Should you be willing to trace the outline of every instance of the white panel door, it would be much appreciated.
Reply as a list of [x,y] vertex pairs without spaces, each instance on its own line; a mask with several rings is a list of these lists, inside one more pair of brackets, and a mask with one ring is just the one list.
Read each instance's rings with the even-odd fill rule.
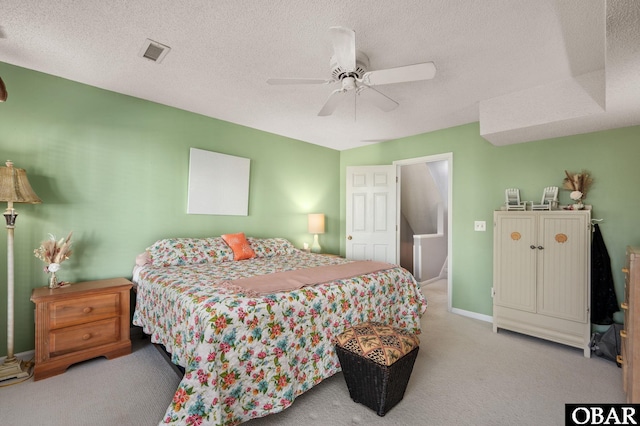
[[346,174],[346,231],[347,235],[346,252],[346,258],[356,260],[370,260],[383,261],[396,264],[397,246],[396,217],[396,199],[397,193],[396,170],[395,164],[386,166],[365,166],[347,167]]

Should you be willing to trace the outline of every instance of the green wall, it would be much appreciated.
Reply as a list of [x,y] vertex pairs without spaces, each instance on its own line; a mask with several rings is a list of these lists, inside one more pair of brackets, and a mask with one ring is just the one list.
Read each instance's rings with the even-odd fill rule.
[[[0,73],[9,93],[8,102],[0,104],[0,161],[12,160],[15,166],[26,170],[32,187],[43,201],[40,205],[15,204],[18,214],[15,233],[15,352],[34,349],[34,306],[29,299],[33,288],[47,284],[42,262],[32,254],[50,232],[60,238],[73,231],[73,255],[63,265],[58,278],[67,281],[78,281],[131,275],[136,255],[160,238],[210,236],[241,231],[256,237],[285,236],[300,248],[304,242],[312,243],[312,237],[307,231],[306,213],[325,212],[327,233],[319,237],[324,251],[339,252],[339,152],[329,149],[84,85],[0,62]],[[190,146],[251,159],[249,216],[186,215]],[[0,250],[0,356],[6,353],[6,232],[2,231]]]
[[[453,152],[452,249],[452,303],[454,308],[492,316],[492,301],[490,295],[492,284],[492,234],[493,212],[504,203],[504,188],[513,187],[520,188],[522,199],[540,201],[545,186],[561,186],[565,170],[576,172],[585,169],[591,172],[594,182],[585,203],[593,205],[592,217],[604,219],[600,227],[611,258],[617,294],[621,299],[624,283],[621,271],[627,245],[640,245],[640,227],[637,223],[640,174],[640,126],[499,147],[494,146],[479,136],[479,124],[475,123],[341,152],[340,160],[341,216],[341,235],[345,234],[344,218],[345,214],[345,167],[356,165],[390,164],[394,161],[449,152]],[[474,220],[487,220],[487,232],[474,232]],[[559,195],[560,203],[566,206],[570,201],[567,191],[561,190]],[[341,251],[345,250],[344,241],[341,241]]]
[[[327,216],[327,233],[320,237],[324,251],[344,254],[345,216],[344,194],[346,165],[390,164],[396,160],[453,152],[453,255],[452,259],[453,307],[491,316],[492,254],[491,225],[487,232],[473,232],[473,221],[484,220],[492,224],[492,212],[502,205],[505,187],[519,187],[524,200],[539,200],[544,186],[561,185],[565,171],[590,170],[595,181],[586,202],[593,205],[593,217],[603,218],[601,229],[610,253],[619,298],[624,284],[621,272],[626,244],[640,245],[640,228],[636,225],[638,190],[634,184],[640,181],[640,126],[495,148],[481,137],[476,123],[340,152],[57,78],[0,62],[0,73],[9,90],[9,100],[0,106],[0,160],[12,159],[17,167],[26,169],[32,186],[44,203],[40,205],[16,205],[19,214],[15,234],[16,293],[15,298],[15,352],[34,349],[33,305],[29,300],[32,289],[47,284],[42,264],[32,253],[50,232],[60,238],[73,230],[74,254],[64,264],[59,276],[68,282],[130,275],[135,256],[160,237],[212,236],[241,231],[256,237],[284,236],[298,246],[312,239],[306,231],[306,213],[323,211]],[[186,215],[188,160],[190,146],[251,159],[249,216]],[[6,243],[0,244],[0,355],[6,354]],[[568,193],[561,190],[560,202],[569,203]]]

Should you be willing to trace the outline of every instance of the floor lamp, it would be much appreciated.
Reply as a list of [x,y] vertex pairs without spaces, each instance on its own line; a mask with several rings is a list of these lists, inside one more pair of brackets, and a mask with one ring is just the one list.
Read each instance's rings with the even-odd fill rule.
[[6,161],[6,167],[0,167],[0,202],[7,202],[8,206],[4,214],[6,220],[7,236],[7,357],[0,366],[0,381],[29,376],[21,360],[17,359],[14,354],[14,256],[13,247],[15,222],[18,214],[13,207],[13,203],[27,203],[36,204],[42,202],[32,189],[29,183],[24,169],[14,168],[12,161]]

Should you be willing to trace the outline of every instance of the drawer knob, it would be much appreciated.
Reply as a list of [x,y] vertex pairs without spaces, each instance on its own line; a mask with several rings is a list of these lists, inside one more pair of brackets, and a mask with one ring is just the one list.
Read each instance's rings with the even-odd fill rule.
[[624,303],[620,303],[622,304],[620,305],[623,310],[628,310],[628,303],[626,302],[622,302]]
[[627,338],[627,333],[625,329],[621,329],[623,330],[620,330],[620,336],[623,338]]
[[629,274],[627,273],[629,273],[629,269],[627,268],[622,268],[622,272],[625,273]]
[[82,338],[82,339],[86,341],[87,340],[91,338],[91,334],[89,333],[87,333],[83,335]]
[[617,363],[622,365],[623,364],[624,364],[622,355],[617,355],[616,357],[616,361]]
[[90,307],[85,307],[83,310],[84,313],[90,313],[92,310],[92,308]]

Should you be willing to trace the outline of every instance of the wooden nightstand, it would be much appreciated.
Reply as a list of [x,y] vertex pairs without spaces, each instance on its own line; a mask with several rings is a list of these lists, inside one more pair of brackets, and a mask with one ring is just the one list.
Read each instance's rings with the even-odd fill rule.
[[72,364],[100,356],[104,356],[109,359],[131,353],[130,328],[130,290],[133,284],[124,278],[75,283],[63,288],[51,289],[47,287],[33,289],[31,300],[36,304],[35,359],[34,380],[39,380],[62,373]]

